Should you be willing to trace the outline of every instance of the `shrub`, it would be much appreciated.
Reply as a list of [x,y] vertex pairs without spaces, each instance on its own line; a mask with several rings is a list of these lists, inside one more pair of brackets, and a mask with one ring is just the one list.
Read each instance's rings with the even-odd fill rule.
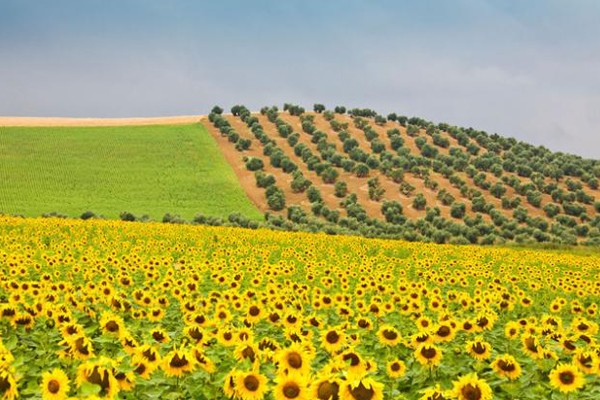
[[311,203],[322,202],[322,197],[320,191],[317,187],[313,186],[310,186],[307,191],[307,196],[309,200]]
[[82,220],[86,220],[96,218],[96,214],[94,212],[90,211],[86,211],[82,213],[80,217]]
[[272,190],[267,190],[267,203],[270,209],[275,211],[279,211],[285,208],[285,196],[282,190],[273,185],[268,189],[275,188]]
[[322,113],[326,109],[324,105],[322,104],[314,104],[313,109],[316,113]]
[[336,197],[342,198],[346,196],[348,191],[347,184],[346,182],[341,181],[337,181],[335,184],[334,189],[334,193]]
[[254,157],[251,157],[247,159],[246,164],[245,164],[247,169],[251,171],[256,171],[261,170],[264,168],[264,164],[262,160],[258,158]]
[[369,198],[372,200],[376,201],[380,201],[383,196],[386,190],[382,188],[379,180],[378,177],[376,177],[368,180],[368,190]]
[[464,216],[466,212],[466,205],[463,203],[453,203],[451,207],[450,213],[453,218],[462,219]]
[[418,193],[415,197],[412,204],[413,208],[419,210],[424,210],[427,204],[427,201],[425,197],[422,193]]
[[557,204],[551,203],[547,203],[543,208],[544,211],[547,217],[552,218],[553,218],[560,213],[560,208]]
[[329,166],[323,170],[320,175],[324,183],[328,184],[332,184],[335,183],[338,176],[339,175],[336,169],[330,166]]
[[132,222],[137,220],[135,219],[137,219],[135,215],[129,212],[125,211],[122,211],[119,216],[120,220],[124,221],[128,221]]
[[367,177],[369,174],[369,167],[364,163],[359,163],[354,167],[353,171],[357,177]]

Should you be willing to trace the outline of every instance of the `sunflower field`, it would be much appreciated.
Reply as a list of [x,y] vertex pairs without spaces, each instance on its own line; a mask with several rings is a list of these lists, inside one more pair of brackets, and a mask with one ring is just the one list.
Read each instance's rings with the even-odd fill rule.
[[440,245],[266,230],[95,220],[31,219],[0,217],[0,399],[64,399],[68,398],[298,400],[458,399],[463,400],[517,399],[600,399],[600,354],[598,306],[600,299],[600,255],[504,248]]

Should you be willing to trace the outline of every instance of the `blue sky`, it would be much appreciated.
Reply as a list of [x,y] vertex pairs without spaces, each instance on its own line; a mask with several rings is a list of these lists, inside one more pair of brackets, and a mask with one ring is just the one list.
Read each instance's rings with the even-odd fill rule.
[[310,107],[314,103],[372,108],[382,113],[391,112],[472,127],[588,157],[600,157],[600,1],[487,0],[389,1],[299,1],[55,0],[0,0],[0,115],[102,117],[153,116],[207,113],[214,103],[228,107],[239,102],[253,109],[272,104],[297,103]]

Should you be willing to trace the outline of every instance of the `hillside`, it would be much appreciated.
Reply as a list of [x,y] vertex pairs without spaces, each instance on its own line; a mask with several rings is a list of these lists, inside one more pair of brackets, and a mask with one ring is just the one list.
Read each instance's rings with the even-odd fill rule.
[[600,193],[598,189],[600,162],[553,151],[494,134],[392,114],[384,117],[369,109],[346,110],[343,106],[331,111],[317,104],[314,112],[307,112],[300,106],[285,104],[282,112],[276,107],[263,107],[259,113],[251,113],[245,106],[234,106],[227,115],[217,106],[203,122],[218,142],[246,191],[262,211],[282,215],[271,222],[293,229],[293,224],[308,225],[310,229],[334,232],[355,232],[368,236],[385,236],[416,240],[459,243],[545,242],[564,243],[600,243]]
[[[190,221],[198,212],[207,216],[222,217],[239,211],[251,219],[263,219],[261,215],[248,199],[215,142],[200,124],[189,125],[167,125],[96,127],[0,127],[0,212],[30,216],[37,216],[53,212],[76,218],[88,210],[109,218],[118,218],[121,212],[126,211],[140,217],[145,214],[158,221],[167,213],[177,214]],[[175,119],[124,121],[59,120],[64,124],[105,124],[157,122],[170,123],[183,121]],[[20,121],[24,123],[49,123],[48,120]]]

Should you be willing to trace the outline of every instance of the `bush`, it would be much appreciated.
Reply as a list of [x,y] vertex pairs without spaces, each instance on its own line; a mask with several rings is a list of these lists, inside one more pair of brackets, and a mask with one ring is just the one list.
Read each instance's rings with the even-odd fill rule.
[[450,213],[453,218],[461,219],[465,216],[466,210],[466,205],[463,203],[453,203],[451,207]]
[[267,202],[270,209],[274,211],[279,211],[285,208],[285,196],[282,190],[273,185],[268,188],[274,188],[274,190],[268,191],[267,198]]
[[346,196],[348,191],[347,184],[348,183],[341,181],[339,181],[335,183],[334,189],[334,193],[336,197],[342,198]]
[[322,113],[326,109],[324,105],[322,104],[314,104],[313,109],[316,113]]
[[333,167],[329,166],[328,167],[324,169],[321,173],[321,177],[324,183],[328,184],[332,184],[335,183],[338,176],[338,172]]
[[262,160],[258,158],[254,157],[251,157],[247,159],[246,164],[245,164],[247,169],[251,171],[256,171],[261,170],[264,168],[264,164]]
[[86,211],[82,213],[80,217],[82,220],[86,220],[96,218],[96,214],[94,212],[90,211]]
[[357,177],[367,177],[369,174],[369,167],[364,163],[359,163],[354,167],[353,171]]
[[560,213],[560,208],[557,204],[551,203],[547,203],[543,208],[544,211],[547,217],[552,218],[553,218]]
[[320,191],[317,187],[313,186],[310,186],[307,191],[307,196],[309,200],[311,203],[322,202],[322,197]]
[[163,216],[162,221],[164,223],[181,224],[185,223],[185,220],[184,220],[178,215],[167,213]]
[[382,188],[379,180],[378,177],[377,177],[370,179],[368,182],[368,190],[369,198],[372,200],[376,201],[380,201],[383,196],[386,190]]
[[122,211],[119,216],[120,220],[124,221],[128,221],[132,222],[137,220],[135,219],[137,219],[135,215],[129,212],[125,211]]
[[422,193],[418,193],[415,197],[412,204],[413,208],[419,210],[424,210],[427,204],[427,201],[425,197]]
[[384,201],[382,206],[381,211],[385,218],[386,222],[394,224],[403,224],[407,219],[402,215],[403,209],[400,203],[396,201]]

